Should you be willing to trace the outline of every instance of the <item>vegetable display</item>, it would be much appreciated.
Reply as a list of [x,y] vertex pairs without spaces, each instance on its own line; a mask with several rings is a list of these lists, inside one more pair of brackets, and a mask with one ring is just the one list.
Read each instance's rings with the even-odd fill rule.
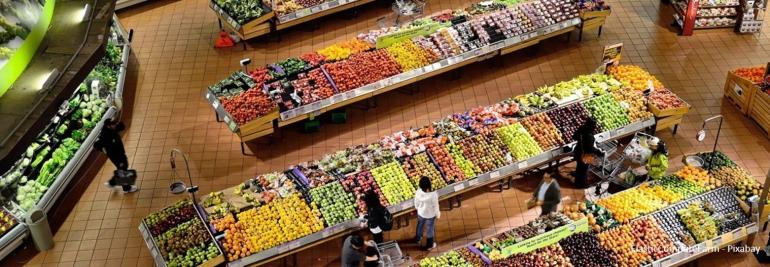
[[[3,29],[0,33],[0,68],[4,67],[10,57],[13,55],[30,33],[40,18],[46,0],[4,0],[0,2],[0,29]],[[20,40],[20,42],[11,42],[15,40]]]

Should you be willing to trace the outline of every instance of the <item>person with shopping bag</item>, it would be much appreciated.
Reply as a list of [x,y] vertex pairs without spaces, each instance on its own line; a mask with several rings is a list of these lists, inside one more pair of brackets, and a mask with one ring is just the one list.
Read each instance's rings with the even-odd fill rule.
[[104,185],[113,191],[120,184],[124,193],[132,193],[138,191],[138,187],[134,185],[136,177],[136,171],[128,169],[129,163],[120,134],[125,128],[124,123],[111,119],[105,121],[98,138],[94,144],[94,148],[105,153],[116,168],[113,177]]

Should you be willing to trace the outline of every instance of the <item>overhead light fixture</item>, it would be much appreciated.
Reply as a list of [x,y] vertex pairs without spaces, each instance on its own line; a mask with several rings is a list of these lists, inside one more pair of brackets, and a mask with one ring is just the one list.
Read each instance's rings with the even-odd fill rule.
[[38,81],[38,84],[33,88],[38,90],[39,91],[44,91],[48,89],[53,86],[54,83],[59,75],[59,71],[56,67],[54,69],[47,73],[41,75]]
[[88,3],[86,3],[81,12],[83,12],[77,16],[76,17],[77,22],[81,22],[88,21],[90,17],[91,9],[92,8],[90,4]]

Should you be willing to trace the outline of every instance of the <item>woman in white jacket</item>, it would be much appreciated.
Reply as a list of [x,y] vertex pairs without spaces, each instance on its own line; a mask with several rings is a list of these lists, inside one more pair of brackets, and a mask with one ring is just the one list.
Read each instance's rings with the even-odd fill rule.
[[427,234],[426,232],[427,241],[424,249],[429,251],[438,245],[434,242],[435,227],[434,229],[436,219],[440,218],[440,211],[437,193],[432,191],[432,186],[429,178],[422,176],[419,181],[419,189],[415,192],[414,202],[418,217],[417,231],[415,239],[417,244],[420,244],[424,228],[427,224]]

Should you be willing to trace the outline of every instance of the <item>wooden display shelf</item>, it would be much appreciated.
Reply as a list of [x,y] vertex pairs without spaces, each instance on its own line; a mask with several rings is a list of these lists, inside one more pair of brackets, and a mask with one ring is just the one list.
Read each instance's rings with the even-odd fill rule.
[[648,103],[648,108],[652,114],[656,117],[660,118],[667,117],[671,116],[684,115],[688,113],[691,106],[687,103],[683,101],[684,105],[681,107],[666,109],[661,110],[652,103]]
[[599,11],[580,11],[580,17],[582,21],[579,27],[579,35],[578,40],[582,42],[582,36],[584,31],[598,28],[598,36],[601,36],[603,26],[606,21],[606,19],[611,13],[611,9],[607,9]]
[[737,107],[744,115],[748,114],[751,103],[754,96],[758,90],[757,86],[750,81],[733,73],[732,71],[728,71],[724,89],[724,97],[734,103]]
[[237,133],[241,139],[242,142],[253,140],[263,136],[268,135],[274,132],[274,121],[278,119],[280,114],[277,108],[275,110],[265,115],[247,123],[240,125],[238,133]]
[[750,118],[757,122],[762,129],[770,136],[770,95],[767,93],[761,91],[757,91],[754,98],[751,102],[748,114]]
[[657,123],[655,131],[656,132],[669,128],[674,127],[674,129],[681,123],[683,119],[683,115],[675,115],[673,116],[666,117],[658,119],[657,118]]

